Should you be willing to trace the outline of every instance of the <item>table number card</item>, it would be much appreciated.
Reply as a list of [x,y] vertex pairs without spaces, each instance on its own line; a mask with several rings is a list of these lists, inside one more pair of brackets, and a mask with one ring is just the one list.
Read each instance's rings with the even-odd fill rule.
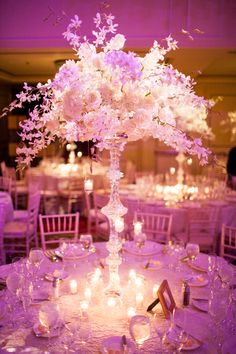
[[147,309],[148,312],[152,311],[153,308],[160,302],[161,305],[165,316],[167,318],[169,318],[170,315],[176,307],[176,305],[171,291],[167,280],[164,280],[161,284],[157,292],[157,298],[152,304],[151,303]]

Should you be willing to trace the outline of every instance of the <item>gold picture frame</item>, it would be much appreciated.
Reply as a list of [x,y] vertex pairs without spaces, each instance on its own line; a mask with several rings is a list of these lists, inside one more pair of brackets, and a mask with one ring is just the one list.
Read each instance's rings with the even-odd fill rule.
[[157,295],[162,307],[165,317],[168,318],[170,317],[170,313],[173,313],[173,311],[176,307],[176,304],[171,291],[167,280],[164,280],[161,284],[157,292]]

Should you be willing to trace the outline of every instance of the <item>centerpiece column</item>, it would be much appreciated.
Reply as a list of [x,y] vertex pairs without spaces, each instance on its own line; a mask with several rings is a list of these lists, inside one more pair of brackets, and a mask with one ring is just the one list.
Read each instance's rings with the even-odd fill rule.
[[108,217],[110,226],[110,231],[109,240],[107,244],[107,248],[109,252],[109,256],[107,257],[106,261],[109,267],[109,283],[105,290],[105,294],[108,295],[121,296],[121,290],[119,272],[119,266],[122,261],[119,252],[122,247],[122,243],[119,237],[115,227],[115,221],[123,216],[127,213],[127,208],[121,203],[119,195],[119,180],[123,177],[123,173],[120,170],[120,157],[121,153],[124,148],[126,141],[126,136],[116,136],[111,138],[106,141],[106,146],[109,150],[110,154],[110,166],[108,174],[111,186],[110,198],[108,204],[102,208],[102,213]]

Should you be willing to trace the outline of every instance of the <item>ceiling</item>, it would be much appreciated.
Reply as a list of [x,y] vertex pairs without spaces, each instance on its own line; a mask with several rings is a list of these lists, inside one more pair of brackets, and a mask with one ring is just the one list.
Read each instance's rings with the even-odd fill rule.
[[[60,65],[64,60],[76,58],[71,50],[67,49],[52,49],[24,50],[9,49],[4,52],[0,51],[0,80],[5,82],[14,83],[21,83],[25,81],[32,83],[41,81],[42,82],[46,81],[54,76],[58,68],[58,60]],[[214,79],[228,81],[236,83],[236,50],[224,48],[211,49],[203,48],[189,48],[187,49],[179,49],[168,54],[167,62],[173,64],[173,66],[182,72],[193,77],[197,80],[210,80]],[[145,49],[137,50],[140,55],[144,55]]]

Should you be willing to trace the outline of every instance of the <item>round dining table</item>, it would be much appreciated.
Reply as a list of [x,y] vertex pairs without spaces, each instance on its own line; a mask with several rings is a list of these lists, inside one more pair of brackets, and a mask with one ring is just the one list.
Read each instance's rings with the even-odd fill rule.
[[[80,244],[74,245],[74,253],[63,253],[61,249],[46,252],[37,267],[33,267],[29,260],[21,260],[12,264],[0,266],[0,278],[2,282],[7,279],[7,288],[0,291],[0,353],[7,353],[95,353],[122,354],[137,353],[173,353],[168,344],[161,344],[160,334],[158,329],[162,330],[168,321],[165,317],[161,303],[157,303],[151,312],[147,312],[147,308],[157,297],[157,290],[163,281],[167,281],[176,306],[175,317],[176,326],[184,326],[188,340],[181,351],[188,353],[211,354],[216,353],[216,339],[215,322],[208,310],[208,302],[212,288],[212,283],[209,276],[208,255],[199,253],[195,261],[190,262],[186,256],[185,250],[178,247],[162,245],[147,240],[142,249],[138,249],[133,241],[127,241],[123,246],[122,251],[120,255],[122,262],[119,268],[121,295],[111,299],[104,292],[109,280],[109,270],[105,260],[108,255],[105,242],[94,243],[93,247],[88,251],[83,250]],[[236,282],[236,273],[233,267],[233,274],[230,288],[233,295],[230,310],[226,311],[224,319],[221,324],[223,339],[222,354],[235,354],[236,342],[235,338],[236,322],[235,303],[236,297],[233,289]],[[138,350],[129,332],[129,325],[133,315],[146,315],[151,321],[151,335]],[[43,311],[55,305],[60,319],[60,326],[49,334],[41,329]],[[28,282],[30,286],[24,296],[19,297],[19,292],[15,292],[11,280],[12,273],[16,276],[24,275],[23,282]],[[188,282],[190,289],[190,303],[183,307],[183,282]],[[129,347],[114,348],[116,341],[121,339],[125,335]],[[180,323],[183,313],[185,318],[185,323]],[[51,322],[56,319],[48,315]],[[87,326],[83,333],[83,325]],[[72,323],[76,326],[71,329]]]

